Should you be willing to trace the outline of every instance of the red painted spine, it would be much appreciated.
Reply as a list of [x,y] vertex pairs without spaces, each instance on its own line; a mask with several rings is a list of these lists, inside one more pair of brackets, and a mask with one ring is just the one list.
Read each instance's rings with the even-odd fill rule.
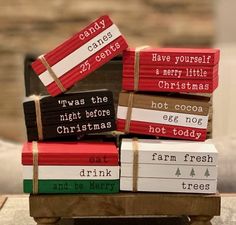
[[[114,143],[103,143],[99,142],[89,143],[73,143],[73,142],[65,144],[66,143],[38,142],[38,159],[39,165],[66,165],[70,166],[77,165],[92,166],[90,165],[97,166],[118,166],[118,151]],[[22,165],[33,165],[32,145],[31,141],[24,144],[22,154]]]
[[[202,141],[206,140],[207,130],[205,129],[192,128],[180,126],[167,125],[161,124],[144,122],[136,121],[131,121],[130,124],[130,128],[129,133],[151,135],[151,136],[164,137],[179,139],[191,140],[196,141]],[[117,121],[117,130],[120,131],[124,132],[125,126],[125,120],[119,119]]]

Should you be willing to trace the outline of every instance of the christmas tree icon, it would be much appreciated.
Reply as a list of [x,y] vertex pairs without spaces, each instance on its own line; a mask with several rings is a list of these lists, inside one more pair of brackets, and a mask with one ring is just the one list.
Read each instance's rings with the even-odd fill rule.
[[181,174],[180,169],[178,167],[175,174],[178,178]]
[[196,175],[194,169],[192,167],[190,174],[191,177],[194,177]]
[[208,168],[207,168],[205,173],[204,176],[208,178],[210,175]]

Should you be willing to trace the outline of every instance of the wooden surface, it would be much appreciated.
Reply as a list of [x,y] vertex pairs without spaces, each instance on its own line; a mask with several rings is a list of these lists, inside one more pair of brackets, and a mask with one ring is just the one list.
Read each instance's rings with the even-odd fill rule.
[[[126,224],[135,225],[154,225],[152,224],[161,225],[186,225],[189,223],[184,223],[177,219],[172,217],[168,217],[168,220],[165,216],[160,218],[158,217],[148,217],[140,218],[142,217],[132,218],[126,217],[122,219],[112,218],[111,217],[107,218],[79,218],[74,221],[70,219],[62,219],[57,225],[89,225],[93,224],[100,225],[122,225]],[[7,195],[8,198],[2,209],[0,211],[0,225],[36,225],[33,219],[29,215],[29,195]],[[221,216],[215,216],[212,220],[212,225],[234,225],[236,222],[235,211],[236,213],[236,194],[221,194]],[[154,219],[147,219],[152,218]]]
[[30,195],[30,216],[35,217],[69,217],[92,216],[140,216],[163,215],[169,215],[208,216],[220,215],[220,195],[205,195],[183,194],[175,194],[131,193],[118,193],[120,194],[106,195]]
[[7,199],[7,197],[4,197],[0,196],[0,210],[2,208]]

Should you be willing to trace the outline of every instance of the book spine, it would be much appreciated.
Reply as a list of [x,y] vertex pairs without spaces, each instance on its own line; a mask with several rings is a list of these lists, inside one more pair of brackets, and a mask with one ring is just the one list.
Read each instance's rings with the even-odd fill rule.
[[[89,121],[115,118],[115,113],[114,106],[112,105],[109,105],[105,106],[101,106],[89,108],[85,108],[75,109],[72,108],[67,110],[61,111],[54,111],[41,113],[42,123],[43,126],[47,126],[55,124],[66,125],[70,124],[72,122]],[[25,117],[25,123],[27,127],[32,127],[36,126],[37,123],[35,114],[26,114]]]
[[[141,178],[165,178],[172,179],[170,178],[187,179],[195,179],[208,180],[217,179],[217,167],[215,166],[208,166],[186,165],[177,165],[179,164],[172,165],[168,165],[148,164],[138,164],[138,177]],[[132,177],[133,175],[133,163],[121,163],[121,176],[124,177]]]
[[[44,97],[40,100],[41,112],[60,111],[64,111],[64,110],[81,108],[96,107],[108,105],[113,105],[113,96],[111,91],[103,90],[99,91],[91,91],[79,93],[60,95],[62,96],[52,97],[50,96]],[[34,101],[27,101],[23,103],[23,105],[25,114],[35,114],[35,105]]]
[[[51,165],[49,166],[59,165],[66,166],[64,165],[71,166],[78,166],[76,165],[85,166],[114,166],[118,165],[118,152],[117,154],[113,153],[97,153],[89,154],[85,153],[77,154],[69,154],[65,153],[50,153],[40,153],[38,161],[38,164],[43,166],[44,165]],[[22,156],[22,164],[25,165],[32,165],[33,163],[33,158],[32,153],[23,153]],[[55,146],[54,148],[55,150],[59,147]]]
[[[67,125],[53,125],[45,127],[43,127],[43,136],[44,140],[52,138],[65,137],[74,137],[78,136],[82,134],[87,134],[98,133],[117,130],[116,129],[116,124],[115,119],[102,119],[104,120],[99,120],[84,122],[73,122]],[[28,141],[37,141],[38,139],[38,132],[36,127],[27,127],[27,133]]]
[[[175,66],[213,66],[219,63],[219,51],[215,51],[215,52],[202,49],[202,51],[200,52],[194,52],[196,51],[189,52],[185,52],[180,49],[177,51],[170,52],[165,52],[165,51],[164,47],[163,49],[151,49],[148,51],[141,51],[140,54],[140,65],[148,65]],[[135,56],[134,51],[130,51],[128,50],[124,52],[124,56],[123,63],[126,64],[130,64],[134,65],[134,58]]]
[[[176,66],[174,65],[170,66],[144,65],[140,65],[139,72],[139,79],[145,79],[149,78],[158,79],[175,79],[180,80],[184,79],[189,80],[201,79],[208,80],[212,80],[218,73],[218,65],[206,67],[202,66]],[[130,78],[134,77],[134,65],[128,64],[124,64],[123,67],[123,77],[130,77]]]
[[[153,192],[167,192],[188,193],[192,193],[207,194],[216,193],[217,184],[217,180],[202,180],[180,179],[168,179],[148,178],[138,178],[137,185],[138,191]],[[133,189],[133,178],[129,177],[121,177],[120,182],[120,190],[125,191],[132,191]]]
[[[138,90],[141,91],[149,91],[170,92],[179,92],[200,93],[213,93],[213,91],[217,88],[218,84],[218,77],[216,77],[212,79],[214,80],[191,80],[193,79],[187,80],[163,79],[157,78],[159,79],[140,79],[139,81]],[[132,91],[134,90],[134,79],[126,77],[122,79],[122,88],[123,90]]]
[[[38,181],[39,189],[39,193],[42,194],[61,194],[92,193],[103,194],[110,193],[118,193],[119,191],[119,180],[40,180]],[[24,193],[32,193],[32,180],[24,180],[23,183],[24,189]]]
[[[153,110],[144,109],[136,108],[132,108],[132,114],[130,119],[133,121],[145,122],[150,123],[154,123],[166,125],[180,126],[185,127],[192,128],[205,129],[207,128],[208,120],[208,116],[204,116],[189,114],[172,112]],[[117,119],[126,120],[127,115],[128,107],[120,106],[118,106]]]
[[[161,149],[153,150],[139,150],[139,159],[138,163],[142,164],[161,165],[178,165],[185,166],[183,165],[194,166],[208,166],[213,167],[217,165],[218,161],[217,153],[215,152],[213,153],[208,151],[204,152],[202,152],[203,146],[199,148],[199,152],[193,151],[192,147],[189,151],[188,146],[183,145],[183,148],[185,151],[178,152],[173,149],[169,151],[163,151],[162,152],[161,147],[156,147]],[[132,163],[133,161],[133,151],[131,150],[121,149],[121,163]],[[196,143],[197,144],[202,144],[200,143]],[[197,145],[196,149],[198,149]]]
[[[130,122],[130,126],[129,133],[144,134],[159,137],[165,137],[181,139],[188,140],[198,141],[202,141],[206,140],[207,129],[203,129],[184,127],[178,126],[168,125],[153,123],[136,121],[132,121]],[[125,128],[125,123],[126,121],[122,119],[118,119],[117,122],[117,130],[120,131],[124,132]]]
[[[148,95],[134,94],[132,106],[134,108],[150,109],[151,110],[165,111],[181,113],[189,114],[202,115],[207,116],[209,113],[209,105],[210,98],[206,97],[198,98],[196,98],[196,96],[187,95],[189,96],[183,95],[178,96],[180,97],[168,96],[156,96]],[[129,93],[123,92],[119,94],[119,106],[123,106],[127,107],[129,99]]]
[[[58,166],[54,165],[56,166],[39,166],[38,168],[39,174],[38,179],[47,180],[101,180],[112,180],[119,179],[119,166]],[[33,179],[33,166],[23,166],[23,178],[26,179]]]

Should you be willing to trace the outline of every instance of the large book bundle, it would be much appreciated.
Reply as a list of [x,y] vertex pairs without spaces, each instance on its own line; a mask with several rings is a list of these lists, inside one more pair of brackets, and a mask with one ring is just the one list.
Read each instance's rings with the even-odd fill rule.
[[[24,192],[36,194],[41,193],[116,193],[120,191],[127,191],[197,193],[215,193],[217,189],[217,151],[212,142],[208,137],[212,110],[211,105],[211,95],[218,85],[219,49],[156,48],[145,46],[133,49],[129,48],[124,38],[117,27],[108,16],[102,16],[75,35],[51,51],[38,57],[32,64],[32,68],[44,85],[50,95],[33,95],[26,98],[23,103],[28,142],[23,145],[22,155]],[[113,91],[104,89],[75,92],[68,92],[72,86],[119,54],[123,54],[123,64],[122,91],[119,96],[117,110],[114,106]]]

